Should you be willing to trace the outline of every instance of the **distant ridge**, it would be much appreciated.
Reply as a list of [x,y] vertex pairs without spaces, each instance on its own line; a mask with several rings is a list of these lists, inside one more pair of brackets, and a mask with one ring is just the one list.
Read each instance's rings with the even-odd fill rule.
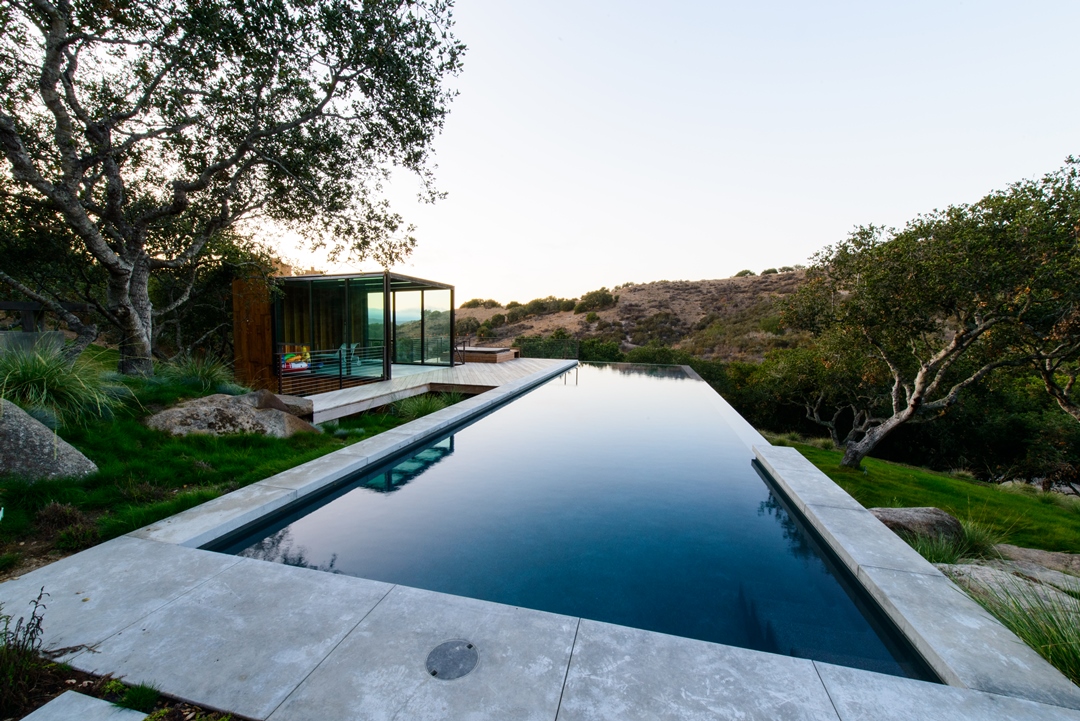
[[[589,314],[564,311],[530,316],[518,322],[492,328],[484,344],[509,345],[515,337],[523,335],[549,335],[560,327],[576,338],[618,342],[624,350],[654,342],[681,348],[708,359],[758,361],[770,348],[795,346],[802,337],[784,331],[780,326],[776,301],[790,294],[805,281],[805,271],[798,271],[722,279],[690,281],[662,281],[624,285],[610,290],[619,299],[613,307],[598,311],[594,320],[588,321]],[[460,308],[457,312],[459,324],[468,317],[483,324],[508,313],[505,308]]]

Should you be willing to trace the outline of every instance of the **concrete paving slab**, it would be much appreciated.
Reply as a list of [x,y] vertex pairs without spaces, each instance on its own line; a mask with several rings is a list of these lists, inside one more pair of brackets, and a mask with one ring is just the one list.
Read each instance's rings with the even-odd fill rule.
[[[550,721],[555,718],[578,620],[573,618],[411,588],[397,586],[270,717],[271,721],[348,721],[431,720]],[[444,642],[460,638],[474,644],[480,660],[469,674],[450,681],[432,677],[425,666],[429,652]]]
[[866,509],[854,509],[808,504],[803,512],[813,526],[849,569],[855,574],[860,566],[872,566],[936,576],[942,575],[935,567]]
[[864,507],[802,455],[797,449],[790,447],[777,447],[756,444],[753,449],[758,460],[799,510],[803,512],[808,504],[856,509]]
[[392,588],[388,584],[249,559],[240,559],[237,564],[101,644],[97,653],[77,656],[71,664],[92,673],[111,673],[133,683],[151,683],[164,693],[188,701],[258,719],[266,718]]
[[128,534],[132,537],[195,548],[202,546],[265,515],[285,506],[297,498],[295,491],[264,486],[256,483],[237,490]]
[[55,649],[80,646],[94,646],[239,562],[239,558],[128,537],[120,537],[1,584],[0,599],[6,613],[19,617],[30,613],[28,603],[43,586],[49,595],[46,599],[43,625],[45,649]]
[[1053,706],[992,694],[911,680],[828,664],[815,662],[816,667],[834,705],[843,721],[986,721],[992,719],[1022,719],[1026,721],[1080,721],[1080,712]]
[[627,719],[652,719],[678,721],[715,721],[719,719],[738,719],[742,721],[835,720],[839,719],[811,661],[713,644],[582,619],[578,633],[557,721],[623,721]]
[[883,609],[944,681],[948,684],[1080,710],[1080,690],[943,575],[936,576],[863,566],[859,571],[860,580]]
[[23,718],[23,721],[142,721],[147,715],[137,711],[120,707],[106,701],[72,691],[67,691]]

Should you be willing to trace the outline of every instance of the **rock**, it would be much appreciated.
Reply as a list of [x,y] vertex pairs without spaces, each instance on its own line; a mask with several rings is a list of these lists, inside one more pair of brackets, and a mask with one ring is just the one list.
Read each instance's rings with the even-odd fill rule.
[[280,394],[276,396],[286,407],[287,412],[297,417],[309,418],[313,416],[313,401],[307,398]]
[[268,390],[261,389],[251,393],[235,396],[236,399],[249,404],[256,409],[274,409],[282,411],[286,413],[291,413],[288,406],[279,399],[277,395]]
[[914,508],[870,508],[870,512],[889,528],[899,535],[907,534],[932,537],[943,536],[958,539],[963,536],[963,528],[957,519],[944,511],[931,507],[918,507]]
[[1027,561],[1022,561],[991,559],[993,560],[977,561],[978,565],[983,565],[1001,570],[1026,579],[1052,587],[1080,598],[1080,578]]
[[216,394],[184,402],[147,418],[146,424],[150,427],[176,435],[199,433],[214,435],[224,435],[240,433],[252,433],[284,438],[299,432],[321,432],[318,428],[276,407],[257,407],[261,403],[274,403],[259,394],[265,393],[276,400],[276,396],[268,391],[238,396]]
[[96,465],[75,448],[57,436],[54,432],[13,404],[5,400],[0,400],[0,472],[13,474],[34,480],[89,475],[98,471]]
[[973,595],[993,598],[1014,600],[1026,608],[1033,606],[1049,606],[1066,609],[1079,608],[1076,599],[1054,588],[1037,583],[992,566],[971,564],[936,564],[938,568],[956,583]]
[[994,549],[1005,558],[1015,561],[1032,563],[1042,567],[1074,575],[1080,577],[1080,555],[1060,552],[1052,552],[1035,549],[1029,549],[1006,544],[997,544]]

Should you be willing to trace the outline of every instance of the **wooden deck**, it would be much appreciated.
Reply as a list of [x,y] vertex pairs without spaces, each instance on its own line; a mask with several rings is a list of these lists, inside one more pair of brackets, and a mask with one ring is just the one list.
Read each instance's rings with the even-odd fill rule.
[[432,391],[454,391],[471,394],[480,393],[535,374],[552,373],[568,366],[568,361],[547,359],[521,358],[500,363],[472,363],[451,367],[434,367],[424,372],[412,372],[384,381],[308,396],[314,403],[314,422],[318,423],[343,417],[388,404],[401,399]]

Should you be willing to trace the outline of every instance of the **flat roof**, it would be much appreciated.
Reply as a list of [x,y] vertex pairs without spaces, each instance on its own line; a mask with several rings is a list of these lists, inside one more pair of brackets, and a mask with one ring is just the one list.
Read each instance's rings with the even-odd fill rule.
[[299,281],[330,280],[342,280],[368,278],[381,278],[385,275],[389,275],[391,282],[391,290],[452,289],[453,285],[392,272],[388,273],[380,272],[359,272],[357,273],[325,274],[312,274],[297,276],[278,276],[277,280],[286,282]]

